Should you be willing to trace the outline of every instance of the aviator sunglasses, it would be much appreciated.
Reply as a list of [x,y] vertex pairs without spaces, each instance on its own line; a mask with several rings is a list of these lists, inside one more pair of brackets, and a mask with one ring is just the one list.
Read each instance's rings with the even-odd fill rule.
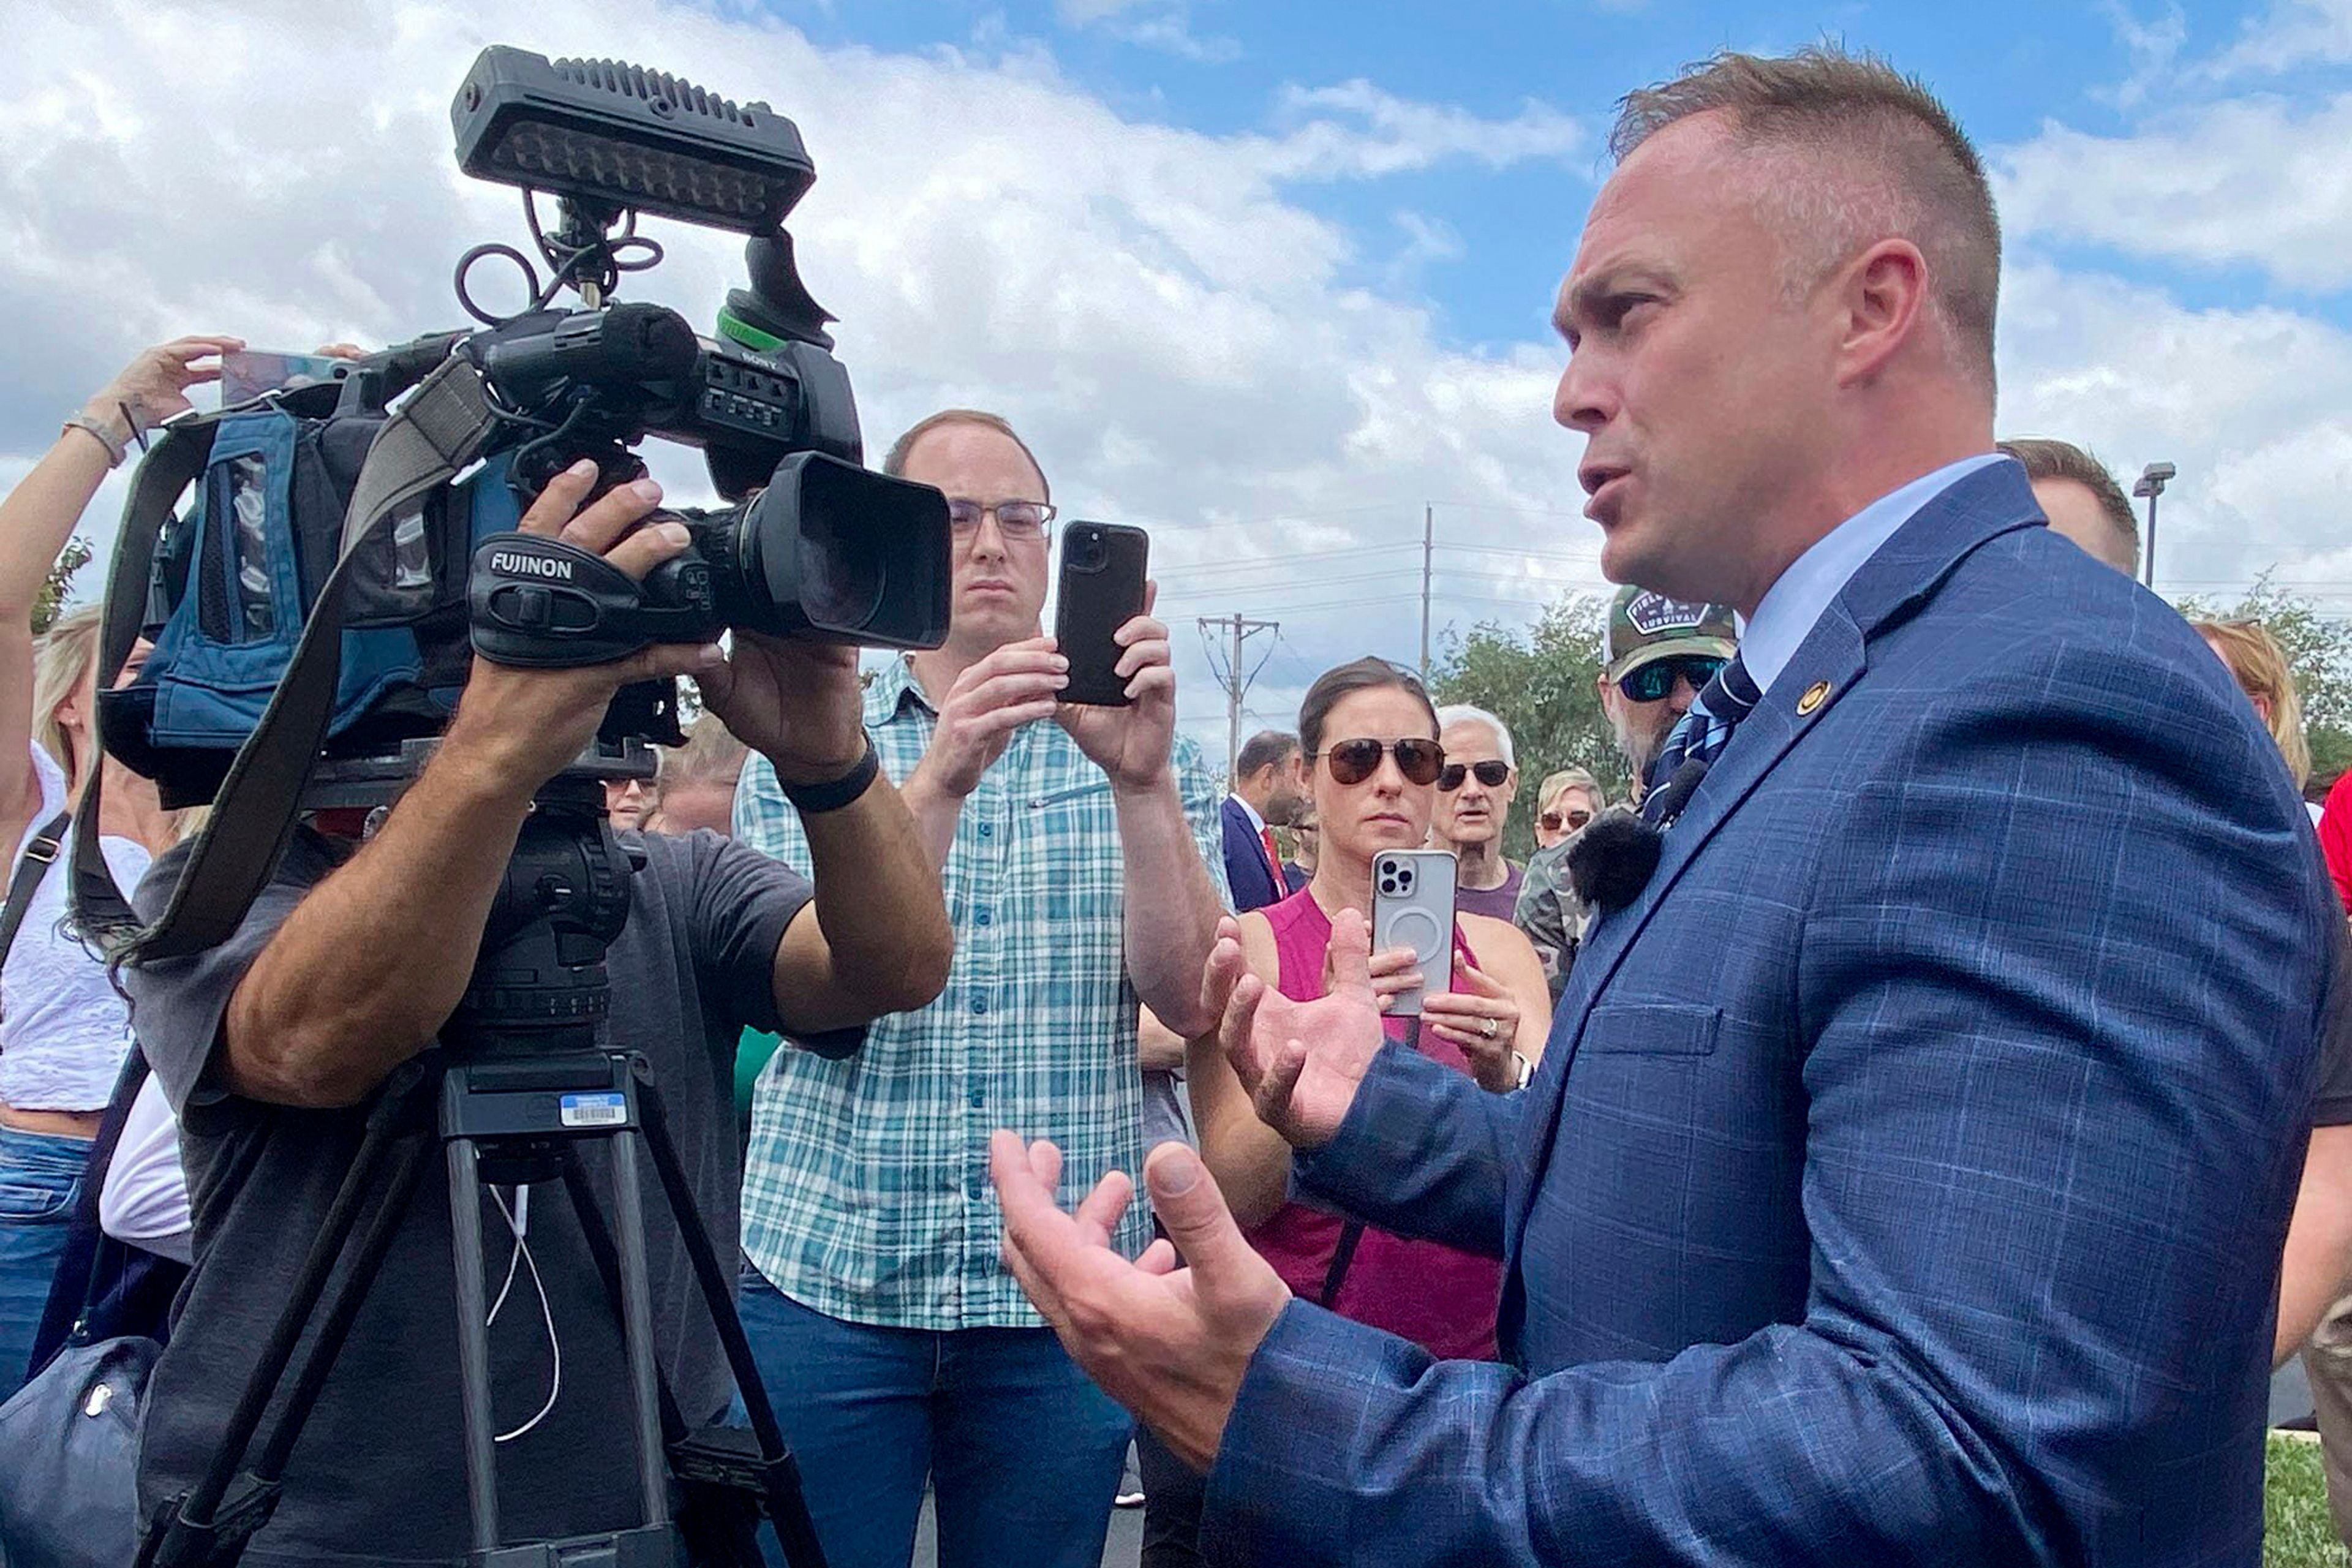
[[1628,700],[1652,703],[1667,698],[1673,690],[1678,672],[1696,690],[1702,690],[1727,661],[1724,658],[1711,656],[1685,656],[1658,660],[1630,672],[1616,681],[1620,690]]
[[1499,788],[1509,776],[1509,765],[1500,761],[1490,759],[1470,764],[1446,763],[1438,775],[1438,787],[1442,792],[1452,793],[1461,788],[1469,775],[1474,773],[1479,783],[1489,789]]
[[1546,812],[1540,815],[1540,825],[1547,831],[1560,831],[1564,826],[1569,829],[1580,829],[1591,822],[1592,814],[1583,808],[1575,808],[1564,814],[1558,812]]
[[1369,738],[1346,740],[1331,744],[1315,755],[1328,762],[1332,778],[1343,786],[1360,784],[1377,771],[1383,754],[1393,753],[1401,773],[1411,784],[1426,786],[1438,779],[1443,765],[1444,751],[1438,741],[1410,737],[1389,743]]

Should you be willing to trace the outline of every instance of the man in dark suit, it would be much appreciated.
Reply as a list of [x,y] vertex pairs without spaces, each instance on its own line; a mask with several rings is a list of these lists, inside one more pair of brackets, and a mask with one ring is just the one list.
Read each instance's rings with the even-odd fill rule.
[[1156,1209],[1173,1238],[1129,1265],[1101,1241],[1129,1192],[1115,1173],[1066,1215],[1053,1205],[1058,1152],[1000,1131],[992,1150],[1011,1265],[1084,1366],[1209,1475],[1206,1555],[1227,1563],[2257,1564],[2273,1286],[2309,1117],[2336,913],[2294,788],[2228,676],[2171,609],[2046,529],[2021,468],[1994,451],[1992,336],[2000,245],[1983,167],[1940,105],[1884,64],[1818,48],[1784,60],[1727,56],[1629,100],[1558,311],[1571,353],[1554,412],[1588,439],[1580,468],[1610,576],[1743,612],[1743,645],[1673,737],[1645,803],[1660,858],[1593,925],[1532,1089],[1496,1097],[1381,1041],[1360,921],[1335,921],[1332,993],[1309,1004],[1269,994],[1224,942],[1211,961],[1211,998],[1228,998],[1223,1046],[1265,1119],[1297,1148],[1300,1192],[1371,1220],[1504,1258],[1503,1363],[1451,1363],[1297,1300],[1244,1244],[1197,1155],[1163,1145],[1146,1163]]
[[1252,736],[1240,749],[1231,792],[1223,805],[1223,852],[1235,912],[1244,912],[1270,904],[1288,895],[1271,828],[1288,826],[1304,803],[1297,737],[1271,729]]

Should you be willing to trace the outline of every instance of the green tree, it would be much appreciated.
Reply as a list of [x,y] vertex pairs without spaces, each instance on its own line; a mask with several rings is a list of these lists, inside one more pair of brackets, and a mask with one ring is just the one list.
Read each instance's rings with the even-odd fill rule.
[[2177,607],[2191,617],[2256,620],[2277,639],[2287,657],[2302,707],[2306,738],[2312,752],[2315,779],[2326,782],[2352,766],[2352,619],[2323,613],[2313,602],[2273,583],[2266,572],[2236,604],[2224,605],[2197,598],[2180,600]]
[[36,637],[45,634],[60,614],[73,577],[91,558],[91,546],[86,539],[76,538],[69,541],[50,569],[43,587],[36,601],[32,620],[32,629]]
[[1431,670],[1432,693],[1441,703],[1469,702],[1496,714],[1512,731],[1521,793],[1505,831],[1505,854],[1521,861],[1534,851],[1535,792],[1547,773],[1571,765],[1590,769],[1615,800],[1623,798],[1629,780],[1597,692],[1606,600],[1580,595],[1554,603],[1530,629],[1511,628],[1494,622],[1480,623],[1465,636],[1448,637]]

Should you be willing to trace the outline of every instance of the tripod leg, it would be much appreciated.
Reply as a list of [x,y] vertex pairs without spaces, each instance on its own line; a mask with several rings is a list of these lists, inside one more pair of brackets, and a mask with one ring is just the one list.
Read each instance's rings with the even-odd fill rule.
[[[612,1236],[603,1218],[601,1205],[576,1149],[568,1142],[558,1146],[557,1156],[563,1181],[592,1257],[614,1310],[615,1323],[621,1321],[623,1307],[620,1264]],[[656,1368],[664,1442],[675,1442],[688,1435],[688,1427],[665,1373]]]
[[473,1549],[478,1552],[496,1549],[500,1540],[490,1384],[478,1150],[472,1138],[455,1137],[445,1143],[452,1236],[465,1465]]
[[615,1230],[621,1270],[623,1333],[635,1421],[644,1522],[650,1526],[668,1521],[668,1467],[660,1422],[636,1139],[625,1131],[611,1139]]
[[421,1135],[402,1145],[384,1187],[383,1197],[360,1240],[339,1292],[324,1315],[308,1354],[297,1374],[282,1416],[265,1445],[252,1472],[264,1481],[278,1480],[306,1418],[314,1405],[352,1325],[411,1205],[424,1173],[430,1141]]
[[772,1479],[766,1499],[780,1546],[791,1568],[824,1568],[825,1560],[792,1456],[774,1415],[733,1301],[732,1280],[721,1268],[698,1215],[693,1194],[668,1134],[660,1093],[640,1061],[636,1076],[644,1134],[671,1211],[730,1367]]
[[[291,1357],[360,1216],[360,1205],[380,1191],[375,1176],[400,1133],[401,1121],[414,1112],[422,1069],[408,1065],[404,1085],[395,1076],[367,1117],[367,1130],[310,1247],[275,1323],[226,1427],[210,1466],[175,1509],[180,1522],[207,1526],[234,1479]],[[290,1405],[280,1424],[299,1430],[309,1405]],[[313,1345],[313,1361],[334,1360],[334,1349],[321,1340]],[[395,1195],[386,1191],[376,1218],[396,1210]],[[362,1295],[368,1282],[346,1280],[346,1295]],[[163,1542],[154,1561],[174,1561],[169,1542]]]

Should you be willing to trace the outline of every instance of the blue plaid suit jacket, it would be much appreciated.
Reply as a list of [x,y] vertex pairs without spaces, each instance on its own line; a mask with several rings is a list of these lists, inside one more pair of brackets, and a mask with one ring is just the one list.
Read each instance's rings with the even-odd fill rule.
[[2336,913],[2305,813],[2272,745],[2224,669],[2169,607],[2045,529],[2020,469],[2004,462],[1966,477],[1916,514],[1850,581],[1704,782],[1642,899],[1591,931],[1532,1089],[1499,1098],[1399,1050],[1377,1063],[1337,1140],[1297,1167],[1305,1191],[1380,1223],[1505,1257],[1504,1363],[1436,1363],[1413,1346],[1293,1301],[1254,1358],[1211,1479],[1206,1531],[1214,1562],[1274,1563],[2257,1564],[2266,1384],[2277,1263],[2304,1150]]

